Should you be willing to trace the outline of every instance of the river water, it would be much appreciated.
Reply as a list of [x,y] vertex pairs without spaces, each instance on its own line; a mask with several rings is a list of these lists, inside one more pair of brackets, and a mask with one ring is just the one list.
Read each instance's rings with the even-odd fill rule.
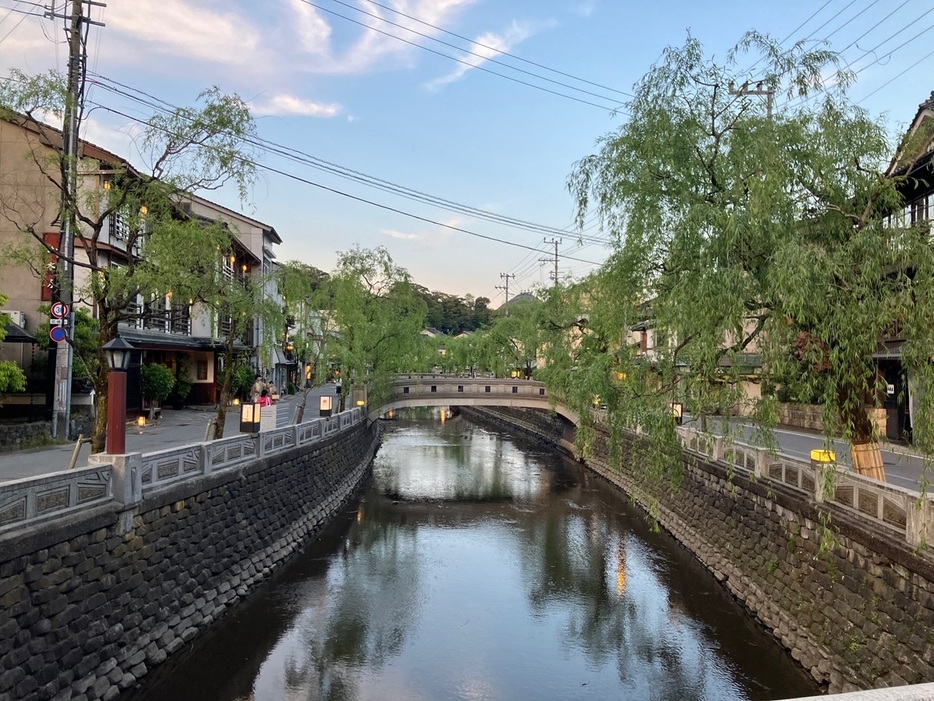
[[438,413],[421,412],[421,418],[395,421],[384,437],[368,486],[317,542],[177,658],[154,671],[134,701],[422,700],[725,699],[775,699],[819,693],[809,678],[697,562],[667,534],[655,532],[625,496],[579,466],[457,417],[442,423]]

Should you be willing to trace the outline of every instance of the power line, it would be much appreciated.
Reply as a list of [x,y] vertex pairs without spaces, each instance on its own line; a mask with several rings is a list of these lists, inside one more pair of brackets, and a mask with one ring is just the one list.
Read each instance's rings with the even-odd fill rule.
[[[0,44],[4,41],[14,32],[18,29],[21,24],[25,21],[27,17],[32,16],[37,16],[42,17],[43,15],[35,13],[30,13],[22,11],[22,16],[10,30],[0,39]],[[16,8],[11,8],[9,12],[18,11],[14,9]]]
[[[412,200],[486,220],[491,222],[534,233],[563,234],[563,230],[491,212],[433,195],[330,162],[294,148],[278,144],[259,137],[245,139],[245,141],[290,160]],[[123,84],[109,78],[91,73],[97,78],[146,96],[150,101],[143,100],[134,95],[115,88],[105,82],[97,82],[101,87],[155,109],[166,111],[176,108],[172,105],[141,90]],[[606,243],[605,240],[595,237],[585,237],[597,243]]]
[[304,3],[335,16],[401,42],[421,49],[477,70],[481,71],[554,95],[612,112],[620,110],[620,105],[606,106],[544,87],[533,83],[500,73],[484,67],[403,38],[319,5],[309,0],[300,0]]
[[[391,7],[372,0],[367,0],[370,4],[375,5],[418,23],[446,34],[472,43],[480,47],[510,58],[581,82],[629,97],[636,97],[629,93],[564,72],[518,56],[492,46],[481,43],[427,22]],[[341,0],[333,0],[337,3]]]
[[[858,75],[874,65],[879,63],[884,60],[925,34],[934,29],[934,24],[927,27],[903,42],[890,51],[859,69],[854,71],[854,75]],[[919,20],[934,11],[933,7],[910,23],[894,33],[871,49],[865,52],[859,57],[847,63],[844,70],[861,60],[881,47],[903,32]],[[792,105],[797,101],[799,107],[814,98],[820,91],[796,100],[790,100],[786,103],[786,107]]]
[[[602,99],[613,99],[605,95],[587,90],[511,65],[507,63],[426,34],[392,21],[375,13],[368,12],[360,7],[352,5],[342,0],[330,0],[333,2],[378,20],[451,48],[455,49],[518,72],[573,90]],[[411,20],[441,32],[454,36],[468,42],[472,45],[489,50],[514,59],[518,58],[509,53],[453,33],[378,3],[372,2],[373,4],[396,13]],[[551,69],[544,66],[539,66],[545,70],[569,77],[575,80],[592,85],[629,97],[634,96],[619,90],[598,85],[572,75]],[[308,4],[318,8],[318,6],[308,0],[302,0]]]
[[[322,184],[284,170],[265,165],[241,155],[238,159],[243,163],[334,194],[381,209],[395,213],[413,219],[486,240],[528,250],[537,250],[530,246],[468,230],[463,228],[441,222],[342,191]],[[108,106],[95,102],[87,101],[98,108],[144,125],[148,124],[144,120]],[[596,265],[601,265],[594,261],[565,256],[569,260]],[[166,134],[178,136],[165,129],[162,129]],[[202,148],[211,148],[203,145]]]

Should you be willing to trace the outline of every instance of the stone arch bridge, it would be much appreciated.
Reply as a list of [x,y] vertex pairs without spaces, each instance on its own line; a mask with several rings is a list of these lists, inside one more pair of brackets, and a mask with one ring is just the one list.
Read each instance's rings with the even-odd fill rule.
[[[375,419],[397,409],[420,407],[491,407],[535,409],[555,412],[574,428],[578,426],[581,418],[577,412],[549,396],[544,383],[531,380],[504,378],[476,378],[434,374],[406,374],[398,377],[393,383],[393,395],[391,400],[380,407],[371,409],[370,418]],[[576,455],[573,437],[566,436],[556,436],[560,445]]]

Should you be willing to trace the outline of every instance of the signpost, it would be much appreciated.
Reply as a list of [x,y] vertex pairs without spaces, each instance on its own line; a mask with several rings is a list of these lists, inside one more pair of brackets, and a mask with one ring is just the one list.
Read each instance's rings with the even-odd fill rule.
[[56,319],[61,319],[67,317],[70,311],[69,305],[66,304],[60,301],[56,301],[51,306],[51,316]]
[[69,305],[57,300],[51,306],[51,313],[49,337],[53,342],[60,343],[67,339],[66,320],[70,311]]

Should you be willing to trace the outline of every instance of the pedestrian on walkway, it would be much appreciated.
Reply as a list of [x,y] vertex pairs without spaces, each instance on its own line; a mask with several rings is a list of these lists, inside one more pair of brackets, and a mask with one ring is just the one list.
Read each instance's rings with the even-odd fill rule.
[[261,407],[272,406],[272,401],[270,397],[269,390],[265,388],[263,388],[257,401],[257,402]]
[[266,384],[264,379],[261,375],[257,374],[254,382],[251,388],[250,395],[250,399],[251,403],[256,403],[258,400],[263,390],[266,389]]

